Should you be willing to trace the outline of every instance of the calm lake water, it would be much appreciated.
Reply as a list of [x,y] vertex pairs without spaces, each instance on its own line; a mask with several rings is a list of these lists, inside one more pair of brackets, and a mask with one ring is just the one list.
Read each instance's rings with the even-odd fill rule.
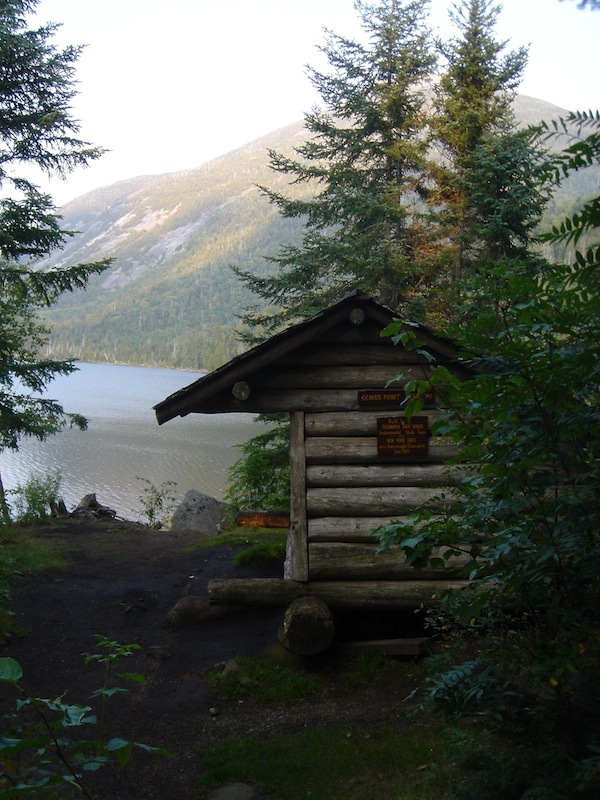
[[174,493],[179,499],[192,487],[221,500],[228,484],[227,470],[239,457],[239,451],[235,446],[258,434],[261,429],[251,414],[190,415],[185,418],[176,418],[159,427],[152,407],[175,391],[193,382],[200,375],[176,370],[97,364],[79,364],[79,371],[67,377],[59,377],[48,386],[47,396],[60,401],[65,411],[81,413],[89,419],[87,431],[64,430],[44,442],[23,439],[18,453],[0,452],[0,465],[6,490],[23,485],[31,475],[44,476],[58,469],[62,476],[61,493],[70,511],[85,494],[95,492],[99,502],[116,510],[118,515],[130,519],[138,519],[142,508],[140,497],[148,480],[158,486],[167,481],[175,481]]

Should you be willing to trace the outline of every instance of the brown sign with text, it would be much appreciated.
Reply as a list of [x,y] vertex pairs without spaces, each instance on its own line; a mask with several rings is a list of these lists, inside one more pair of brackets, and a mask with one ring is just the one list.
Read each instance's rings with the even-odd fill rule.
[[413,416],[410,421],[403,417],[389,417],[377,419],[378,432],[377,441],[378,455],[384,456],[407,457],[424,456],[428,454],[429,439],[428,420],[427,416]]

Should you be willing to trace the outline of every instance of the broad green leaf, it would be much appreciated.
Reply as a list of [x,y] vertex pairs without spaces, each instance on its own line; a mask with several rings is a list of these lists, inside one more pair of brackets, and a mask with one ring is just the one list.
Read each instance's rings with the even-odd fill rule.
[[0,681],[16,684],[24,674],[20,665],[15,659],[8,657],[0,658]]
[[132,754],[132,745],[129,741],[119,738],[113,738],[103,746],[107,753],[114,753],[120,766],[123,767],[129,762]]

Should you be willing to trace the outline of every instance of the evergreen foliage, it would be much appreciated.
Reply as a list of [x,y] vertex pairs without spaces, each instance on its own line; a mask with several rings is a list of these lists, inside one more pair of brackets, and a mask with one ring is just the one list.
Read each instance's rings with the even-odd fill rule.
[[[90,277],[103,271],[109,264],[105,261],[46,271],[35,268],[40,259],[62,245],[71,232],[61,229],[60,219],[49,195],[43,193],[27,176],[35,166],[43,173],[63,174],[100,156],[102,152],[77,138],[78,124],[71,118],[69,105],[75,93],[74,65],[81,50],[71,46],[59,52],[50,42],[57,25],[50,25],[33,30],[27,28],[27,14],[35,10],[37,0],[6,0],[0,7],[0,183],[3,193],[0,203],[0,452],[6,448],[17,449],[21,436],[34,436],[42,440],[68,422],[83,427],[86,421],[79,415],[66,414],[58,403],[37,396],[56,375],[68,374],[76,368],[71,361],[56,361],[40,358],[39,353],[48,336],[48,331],[36,314],[51,305],[63,293],[84,287]],[[9,514],[0,478],[0,517],[7,521]]]
[[240,510],[288,510],[290,503],[289,432],[289,426],[278,424],[277,426],[260,434],[243,444],[239,445],[243,455],[229,470],[230,485],[225,498],[229,506],[229,512],[233,520]]
[[[481,281],[480,293],[488,298],[460,336],[464,357],[479,371],[476,378],[460,384],[441,366],[434,371],[433,384],[450,409],[436,431],[454,437],[461,449],[457,460],[473,466],[473,475],[460,483],[456,494],[463,510],[457,520],[433,516],[425,507],[407,524],[392,524],[383,535],[383,544],[397,543],[415,566],[428,563],[436,546],[448,545],[448,553],[467,552],[472,558],[466,572],[473,588],[445,600],[434,627],[448,635],[446,665],[432,679],[431,696],[453,715],[478,712],[506,744],[497,774],[504,776],[489,797],[516,798],[539,796],[592,799],[600,790],[600,703],[596,681],[600,666],[599,611],[600,587],[600,415],[597,407],[600,394],[600,255],[598,197],[594,197],[542,239],[581,241],[582,233],[593,231],[595,242],[575,255],[574,264],[549,265],[535,273],[527,263],[497,266],[493,282]],[[548,129],[548,135],[567,134],[569,145],[548,163],[547,176],[557,181],[600,160],[600,115],[573,114]],[[468,634],[474,627],[485,636],[474,641]]]
[[263,190],[284,216],[302,218],[306,227],[302,243],[282,248],[281,255],[273,259],[279,271],[267,278],[236,270],[243,280],[268,306],[266,311],[247,314],[248,341],[270,334],[282,323],[307,316],[356,288],[369,292],[394,309],[440,328],[460,317],[461,294],[472,294],[471,281],[490,273],[500,263],[524,257],[548,196],[538,190],[543,161],[534,132],[517,131],[510,106],[527,57],[525,49],[504,54],[506,43],[497,41],[493,34],[499,11],[489,0],[461,0],[451,16],[457,27],[457,37],[437,45],[444,59],[444,71],[435,88],[432,109],[425,90],[435,64],[431,39],[425,23],[427,4],[380,1],[358,6],[369,45],[362,45],[331,34],[324,51],[332,68],[331,74],[312,73],[327,109],[307,116],[306,125],[314,137],[297,150],[298,159],[271,154],[273,170],[293,176],[296,183],[317,184],[317,194],[306,201]]
[[427,83],[436,67],[433,45],[426,23],[427,4],[416,0],[381,0],[376,3],[356,3],[364,33],[364,44],[329,32],[323,50],[331,72],[310,71],[310,76],[324,103],[324,110],[313,110],[304,120],[310,138],[290,157],[270,151],[272,170],[290,176],[295,185],[308,185],[315,194],[304,200],[263,187],[263,192],[285,218],[298,218],[305,224],[302,242],[285,246],[271,260],[279,270],[266,278],[237,267],[236,272],[268,308],[246,314],[248,342],[267,336],[284,323],[307,317],[358,287],[374,294],[394,308],[407,301],[430,264],[430,237],[422,210],[430,192],[424,110]]
[[517,130],[512,108],[513,99],[527,61],[526,48],[506,52],[507,42],[495,39],[495,28],[501,8],[488,0],[461,0],[449,14],[456,32],[448,41],[437,41],[443,64],[440,80],[434,87],[434,112],[431,118],[432,144],[437,157],[433,164],[437,189],[435,200],[442,238],[446,245],[446,263],[423,295],[423,307],[428,309],[428,320],[438,325],[455,318],[461,282],[489,260],[510,257],[518,247],[527,244],[532,229],[539,220],[544,201],[536,196],[536,163],[539,157],[532,139]]
[[[237,333],[244,308],[254,301],[251,293],[232,272],[230,263],[265,276],[273,267],[264,261],[263,254],[276,253],[281,245],[301,242],[301,219],[283,219],[254,186],[258,183],[286,193],[309,194],[307,185],[286,186],[287,176],[268,170],[267,147],[291,154],[304,135],[300,121],[196,169],[169,175],[140,178],[99,189],[69,203],[61,211],[65,227],[79,230],[45,265],[57,267],[89,258],[113,257],[111,269],[89,281],[86,291],[63,295],[44,315],[52,329],[45,355],[57,359],[72,355],[84,361],[171,366],[201,371],[216,368],[241,352]],[[549,228],[576,207],[577,198],[591,194],[597,184],[598,173],[576,176],[561,186],[545,212],[543,226]],[[517,94],[514,107],[520,128],[557,115],[558,109],[542,101]],[[428,317],[435,328],[438,321],[430,316],[432,305],[412,295],[413,313],[419,320]],[[555,260],[562,257],[564,245],[544,243],[544,255]],[[439,302],[439,309],[446,310],[446,303]]]

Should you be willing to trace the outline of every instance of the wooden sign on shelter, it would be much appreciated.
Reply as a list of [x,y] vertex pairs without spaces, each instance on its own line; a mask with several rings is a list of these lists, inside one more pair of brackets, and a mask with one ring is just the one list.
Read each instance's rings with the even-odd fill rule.
[[[380,331],[394,320],[394,312],[366,294],[357,291],[322,312],[282,332],[165,399],[154,408],[160,425],[175,417],[195,413],[249,412],[254,413],[289,412],[290,418],[291,509],[284,579],[248,581],[213,581],[209,594],[210,602],[291,602],[296,596],[313,595],[336,607],[350,607],[354,605],[415,607],[443,589],[455,585],[462,563],[459,558],[448,561],[444,570],[426,570],[416,573],[397,552],[377,553],[378,543],[372,531],[394,519],[406,518],[416,506],[438,494],[448,478],[443,466],[452,448],[429,434],[436,415],[435,399],[431,396],[417,419],[404,419],[402,386],[407,380],[426,378],[431,368],[425,356],[395,344]],[[453,344],[419,324],[411,328],[437,361],[462,378],[471,374],[459,361]]]

